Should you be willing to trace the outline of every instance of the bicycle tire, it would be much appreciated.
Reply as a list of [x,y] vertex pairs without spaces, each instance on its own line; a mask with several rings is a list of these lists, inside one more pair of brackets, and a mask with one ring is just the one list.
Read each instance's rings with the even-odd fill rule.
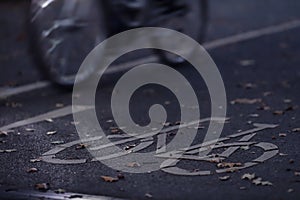
[[[108,33],[105,17],[105,10],[100,0],[32,0],[30,7],[28,28],[31,52],[37,65],[46,76],[48,78],[55,84],[61,87],[69,89],[73,87],[75,81],[76,75],[78,83],[86,81],[91,74],[96,72],[92,67],[90,71],[82,74],[76,74],[82,62],[87,55],[97,44],[106,39]],[[53,42],[60,42],[58,47],[50,44]],[[60,15],[57,14],[57,10],[61,9]],[[54,49],[55,54],[51,52],[51,48]],[[61,27],[56,27],[64,23],[66,23]],[[43,3],[48,3],[48,5],[44,5]],[[72,5],[74,9],[72,11],[71,7]]]

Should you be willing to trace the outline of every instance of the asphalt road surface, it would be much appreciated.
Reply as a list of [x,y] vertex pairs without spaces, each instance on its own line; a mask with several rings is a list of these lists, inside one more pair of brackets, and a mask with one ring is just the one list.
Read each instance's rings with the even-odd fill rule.
[[[217,154],[235,149],[234,153],[228,155],[224,161],[218,161],[218,156],[204,161],[195,159],[196,156],[180,160],[173,171],[163,170],[140,174],[121,172],[111,168],[99,162],[95,162],[85,147],[85,142],[80,142],[69,106],[72,102],[71,93],[52,86],[42,76],[29,55],[25,21],[28,1],[5,1],[0,3],[1,31],[0,61],[1,65],[0,82],[0,130],[8,129],[13,131],[1,132],[0,145],[0,199],[10,198],[37,199],[42,197],[52,199],[74,198],[133,199],[300,199],[300,115],[299,110],[300,92],[300,2],[296,0],[259,0],[231,1],[210,0],[210,24],[204,45],[220,70],[225,85],[228,103],[227,120],[220,138],[230,138],[219,145],[228,144],[211,152]],[[168,89],[153,84],[139,88],[134,95],[130,106],[133,119],[140,124],[145,125],[150,122],[147,113],[150,106],[154,104],[164,105],[168,115],[167,121],[171,124],[164,124],[168,135],[175,134],[178,128],[177,122],[180,118],[180,106],[176,98]],[[104,77],[105,84],[96,95],[96,107],[98,120],[107,135],[118,135],[110,104],[111,93],[117,80],[130,69],[122,63],[114,73]],[[190,65],[177,68],[191,82],[200,103],[201,118],[210,117],[210,99],[204,83]],[[202,122],[194,144],[200,143],[208,127],[208,122]],[[137,167],[148,164],[140,161],[124,159],[120,161],[124,166]],[[119,145],[123,148],[133,149],[141,142],[133,141]],[[154,151],[154,144],[140,152]],[[175,170],[180,168],[190,175]],[[50,189],[46,192],[40,190],[46,187]],[[196,124],[191,124],[189,128],[195,128]],[[210,174],[201,175],[204,170]],[[68,163],[71,159],[78,163]],[[247,142],[240,145],[234,142]],[[252,130],[258,126],[262,129]]]

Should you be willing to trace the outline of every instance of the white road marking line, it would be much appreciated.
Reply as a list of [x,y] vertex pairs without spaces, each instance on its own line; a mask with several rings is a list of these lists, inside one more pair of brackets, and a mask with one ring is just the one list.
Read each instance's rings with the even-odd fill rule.
[[47,81],[39,81],[41,82],[37,82],[21,86],[10,88],[12,87],[6,87],[0,88],[0,99],[19,94],[35,90],[44,88],[49,86],[51,83]]
[[69,115],[75,112],[79,112],[93,108],[94,107],[88,106],[76,106],[75,109],[72,110],[72,106],[66,106],[66,107],[58,109],[42,114],[23,120],[19,121],[0,127],[0,131],[6,131],[15,128],[23,126],[44,121],[49,118],[53,119]]
[[[282,32],[294,29],[300,27],[300,20],[295,20],[283,23],[263,28],[242,33],[227,37],[204,43],[203,46],[205,49],[210,50],[214,49],[228,45],[237,43],[257,38],[264,36]],[[43,82],[38,82],[26,85],[13,88],[0,88],[0,99],[5,98],[27,92],[47,87],[52,84],[47,81],[41,81]],[[107,72],[109,74],[118,72],[130,69],[135,65],[147,62],[154,62],[159,60],[156,56],[148,56],[148,57],[133,61],[117,65],[109,68]]]
[[19,189],[15,191],[14,190],[10,191],[5,191],[4,188],[0,190],[0,196],[6,199],[33,199],[39,198],[43,199],[56,200],[75,199],[86,200],[122,200],[121,198],[109,197],[111,196],[92,195],[77,193],[73,193],[67,192],[60,194],[54,192],[56,191],[38,192],[40,191],[28,190],[21,190]]
[[265,28],[254,30],[231,36],[219,39],[209,42],[203,44],[204,48],[208,50],[217,48],[232,44],[249,40],[257,38],[264,36],[282,32],[286,31],[300,27],[300,20],[294,20],[289,22],[288,22],[277,25],[270,26]]

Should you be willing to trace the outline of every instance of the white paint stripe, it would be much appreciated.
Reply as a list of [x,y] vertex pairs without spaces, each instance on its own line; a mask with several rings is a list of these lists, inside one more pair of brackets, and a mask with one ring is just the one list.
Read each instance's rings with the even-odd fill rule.
[[[214,49],[228,45],[237,43],[257,38],[264,36],[282,32],[294,29],[300,27],[300,20],[294,20],[289,22],[288,22],[277,25],[270,26],[265,28],[255,30],[242,33],[227,37],[204,43],[203,46],[205,49],[210,50]],[[41,82],[38,82],[18,87],[14,88],[0,88],[0,99],[19,94],[47,87],[50,85],[50,82],[45,81]],[[158,61],[158,58],[154,56],[148,56],[148,57],[130,62],[125,63],[114,66],[108,69],[107,73],[111,74],[132,68],[132,66],[142,63],[149,62],[153,62]]]
[[21,86],[12,88],[10,87],[6,87],[0,88],[0,99],[19,94],[43,88],[47,87],[52,84],[51,83],[47,81],[40,81],[42,82],[37,82]]
[[73,113],[79,112],[93,108],[90,106],[76,106],[75,109],[72,110],[72,107],[73,106],[66,106],[66,107],[55,110],[33,117],[23,120],[15,122],[11,124],[6,125],[2,127],[0,127],[0,131],[6,131],[15,128],[23,126],[44,121],[47,119],[52,118],[52,119],[61,117],[66,116],[72,114],[72,111],[74,112]]
[[6,199],[37,199],[35,198],[54,200],[76,199],[83,200],[123,200],[120,198],[118,198],[106,196],[96,195],[92,195],[77,193],[73,193],[67,192],[60,194],[55,193],[55,191],[39,192],[40,191],[28,190],[21,190],[19,189],[15,191],[6,191],[2,188],[0,191],[0,196]]
[[270,26],[265,28],[255,30],[239,34],[227,37],[213,41],[205,43],[203,45],[205,49],[213,49],[224,46],[253,39],[268,35],[282,32],[300,27],[300,20],[294,20],[289,22],[288,22],[277,25]]

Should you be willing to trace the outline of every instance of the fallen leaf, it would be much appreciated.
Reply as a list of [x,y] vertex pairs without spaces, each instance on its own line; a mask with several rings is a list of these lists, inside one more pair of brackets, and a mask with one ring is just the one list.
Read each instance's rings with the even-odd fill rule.
[[149,193],[147,193],[146,192],[145,197],[150,198],[154,197]]
[[129,150],[137,146],[135,145],[137,144],[132,144],[125,146],[124,150],[128,151]]
[[58,145],[59,144],[63,144],[65,142],[63,141],[55,141],[51,142],[51,144]]
[[54,105],[58,108],[60,108],[64,107],[64,104],[60,103],[56,103],[56,105]]
[[81,122],[73,121],[69,123],[72,125],[77,125]]
[[273,112],[273,115],[283,115],[284,113],[285,112],[281,110],[277,110]]
[[79,144],[76,146],[76,149],[84,149],[88,146],[85,144],[81,144],[83,143]]
[[229,176],[223,176],[218,178],[220,179],[218,180],[225,181],[227,180],[231,177]]
[[253,180],[256,176],[255,173],[249,174],[251,173],[247,173],[243,175],[242,175],[241,179],[249,180]]
[[117,178],[120,179],[124,179],[126,177],[124,175],[120,173],[120,174],[117,175]]
[[291,188],[290,188],[286,191],[289,193],[293,192],[295,190]]
[[293,102],[292,101],[291,99],[284,99],[283,102],[288,104],[289,103]]
[[49,118],[50,119],[45,119],[46,122],[52,123],[53,121],[53,119]]
[[300,172],[296,171],[294,173],[295,176],[300,176]]
[[257,110],[260,110],[267,111],[272,109],[268,106],[264,104],[260,105],[262,106],[257,107]]
[[42,159],[41,158],[37,158],[35,159],[30,159],[30,162],[33,163],[42,161]]
[[291,131],[296,132],[300,132],[300,128],[295,128]]
[[49,135],[53,135],[57,133],[57,131],[49,131],[45,134]]
[[257,98],[253,99],[241,98],[237,98],[239,99],[236,99],[232,101],[231,100],[231,104],[253,104],[262,102],[262,99]]
[[101,176],[102,179],[106,182],[115,182],[119,180],[120,179],[108,176]]
[[132,167],[138,167],[142,166],[138,163],[136,162],[133,162],[129,163],[125,166]]
[[64,194],[66,191],[64,189],[60,189],[60,188],[56,190],[54,190],[55,193],[60,194]]
[[5,150],[0,150],[0,153],[9,153],[16,152],[18,150],[16,149],[7,149]]
[[25,131],[30,132],[34,132],[36,130],[32,128],[25,128]]
[[27,173],[33,173],[38,171],[38,169],[36,168],[29,168],[27,171]]
[[279,153],[279,156],[287,156],[288,154],[283,153]]
[[242,166],[242,163],[233,163],[221,162],[223,163],[218,163],[217,166],[219,168],[227,168],[225,167],[231,168],[239,166]]
[[50,186],[50,184],[48,183],[37,183],[39,184],[35,184],[35,189],[42,191],[45,191],[49,190]]
[[6,131],[0,131],[0,137],[8,136],[8,132]]
[[290,159],[289,162],[291,164],[293,164],[295,161],[292,159]]
[[268,97],[266,96],[271,96],[273,93],[274,92],[266,91],[268,92],[265,92],[264,91],[263,96]]
[[251,60],[253,59],[249,60],[243,60],[239,61],[239,64],[242,66],[250,66],[255,64],[255,60]]
[[279,133],[279,137],[286,137],[288,135],[285,133]]
[[255,114],[250,114],[247,116],[252,117],[259,117],[259,114],[253,113]]

